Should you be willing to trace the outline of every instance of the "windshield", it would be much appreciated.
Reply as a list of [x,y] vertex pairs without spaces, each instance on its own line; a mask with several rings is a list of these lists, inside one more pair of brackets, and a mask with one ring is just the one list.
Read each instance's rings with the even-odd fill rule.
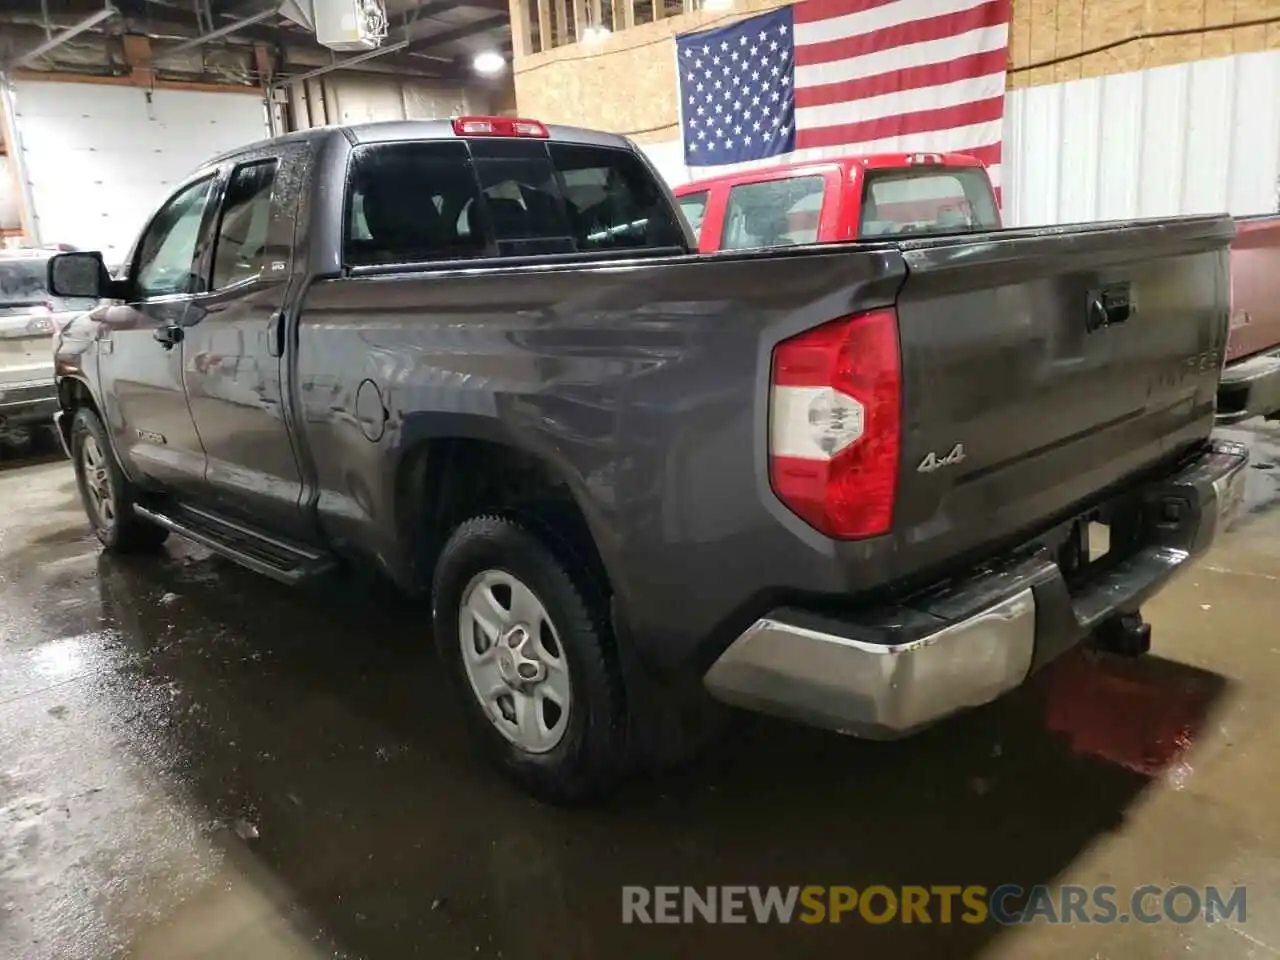
[[865,179],[859,236],[868,237],[908,234],[934,234],[993,230],[999,228],[999,219],[993,194],[984,168],[913,168],[902,170],[869,171]]

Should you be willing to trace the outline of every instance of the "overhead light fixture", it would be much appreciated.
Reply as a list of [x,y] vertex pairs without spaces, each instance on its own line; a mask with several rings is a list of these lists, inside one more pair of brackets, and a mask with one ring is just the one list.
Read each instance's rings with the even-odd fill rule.
[[597,27],[589,26],[583,32],[583,42],[594,42],[602,39],[608,36],[611,32],[608,27],[602,26]]
[[506,64],[505,58],[499,53],[495,51],[486,51],[478,54],[474,57],[473,66],[478,73],[492,75],[501,72]]
[[734,0],[703,0],[702,9],[709,11],[715,11],[728,9],[734,5]]

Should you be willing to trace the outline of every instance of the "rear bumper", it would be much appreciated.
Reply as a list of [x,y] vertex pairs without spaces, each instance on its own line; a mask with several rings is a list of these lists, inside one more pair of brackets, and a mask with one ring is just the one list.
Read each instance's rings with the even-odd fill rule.
[[1032,671],[1080,641],[1116,614],[1132,612],[1207,549],[1240,508],[1248,453],[1238,444],[1218,442],[1169,478],[1148,483],[1136,493],[1142,510],[1154,518],[1139,548],[1072,589],[1054,558],[1044,548],[1008,557],[907,605],[874,610],[845,619],[786,607],[770,612],[736,639],[704,675],[704,684],[712,695],[726,703],[870,738],[887,739],[905,735],[963,709],[987,703],[1021,684]]
[[1252,417],[1280,411],[1280,347],[1230,364],[1224,368],[1218,391],[1218,409],[1217,422],[1224,425],[1241,421]]

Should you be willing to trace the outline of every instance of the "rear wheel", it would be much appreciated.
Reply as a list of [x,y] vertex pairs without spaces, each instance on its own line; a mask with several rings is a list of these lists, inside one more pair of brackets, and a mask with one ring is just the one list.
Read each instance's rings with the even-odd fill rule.
[[119,467],[101,421],[94,411],[85,406],[76,410],[71,429],[70,444],[77,482],[83,505],[96,535],[106,548],[118,552],[131,552],[158,548],[167,538],[168,531],[138,516],[133,510],[135,491]]
[[560,803],[593,799],[613,785],[624,768],[626,704],[613,641],[589,573],[556,552],[527,526],[507,517],[480,516],[459,525],[447,542],[437,563],[433,596],[435,637],[442,659],[453,674],[480,742],[506,774],[535,795]]

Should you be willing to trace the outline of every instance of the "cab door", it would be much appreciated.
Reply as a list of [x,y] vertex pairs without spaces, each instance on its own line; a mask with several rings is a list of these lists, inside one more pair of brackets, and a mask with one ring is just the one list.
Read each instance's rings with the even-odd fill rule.
[[269,532],[304,542],[310,540],[313,526],[304,520],[301,505],[303,484],[288,425],[285,348],[285,310],[291,294],[293,241],[300,192],[286,188],[301,181],[308,146],[296,143],[240,158],[230,167],[216,213],[213,244],[205,265],[204,291],[194,297],[185,324],[183,376],[193,419],[207,454],[203,495],[219,513],[235,515]]
[[219,185],[216,171],[199,176],[180,187],[156,213],[143,232],[131,255],[126,301],[101,307],[94,313],[101,326],[98,332],[98,363],[106,421],[123,468],[142,488],[184,493],[198,488],[204,477],[205,454],[188,408],[182,376],[183,332],[191,302],[201,283],[197,263],[212,234],[211,200]]

